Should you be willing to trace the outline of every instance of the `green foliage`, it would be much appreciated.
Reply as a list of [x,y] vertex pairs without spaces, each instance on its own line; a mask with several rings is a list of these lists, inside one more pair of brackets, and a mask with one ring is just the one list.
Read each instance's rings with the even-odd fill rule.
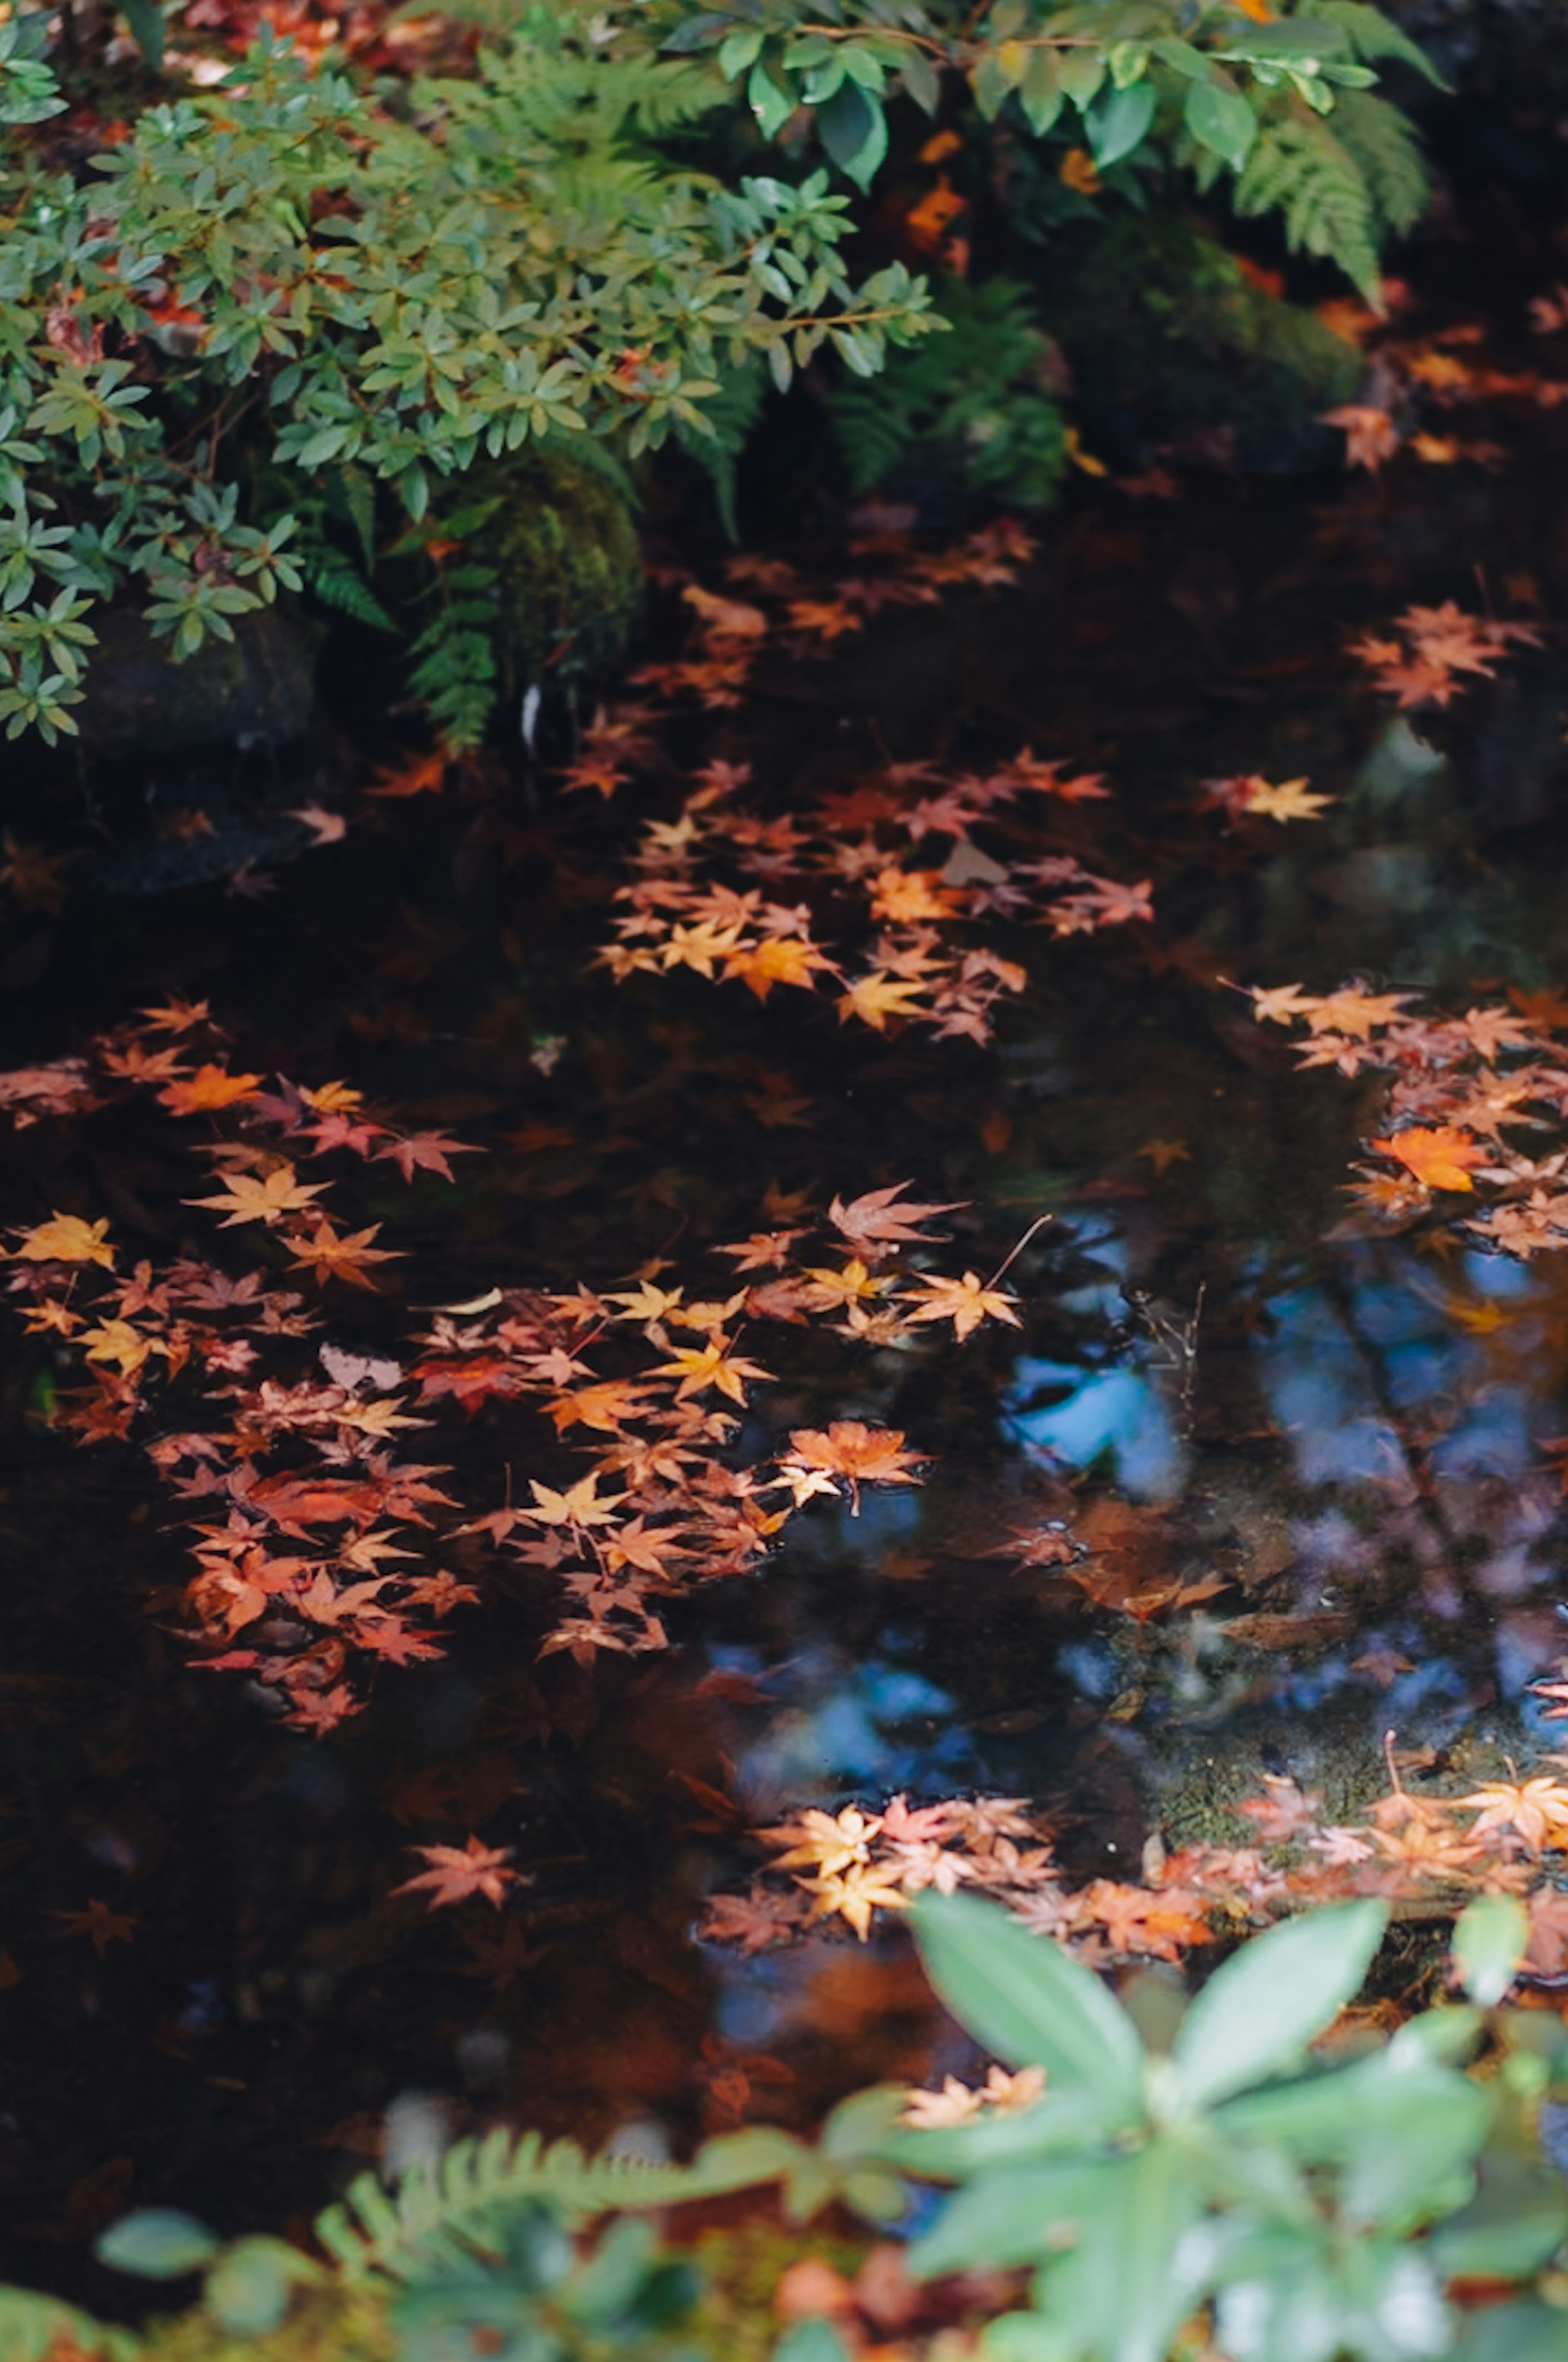
[[1356,104],[1378,77],[1372,61],[1397,61],[1436,79],[1419,50],[1394,22],[1363,0],[1310,0],[1261,25],[1221,0],[1141,0],[1089,6],[1077,0],[996,0],[976,11],[951,0],[831,0],[821,8],[799,0],[732,0],[729,6],[694,10],[685,0],[652,0],[652,19],[665,28],[665,50],[682,55],[710,53],[718,70],[743,96],[765,139],[808,120],[827,156],[861,187],[869,186],[887,150],[886,103],[897,94],[934,116],[946,75],[962,75],[981,116],[1040,139],[1058,130],[1086,146],[1101,171],[1146,154],[1194,166],[1203,185],[1231,174],[1240,213],[1281,212],[1292,246],[1332,260],[1376,303],[1377,244],[1387,231],[1408,226],[1420,168],[1405,120],[1384,105],[1371,116]]
[[850,378],[836,387],[830,400],[835,429],[853,487],[867,491],[911,452],[927,446],[930,456],[948,461],[975,489],[1003,491],[1012,505],[1041,506],[1052,499],[1067,459],[1064,423],[1048,384],[1049,343],[1037,324],[1028,290],[1014,280],[997,276],[976,288],[956,281],[939,288],[938,307],[951,333],[893,356],[883,374],[870,384]]
[[[657,138],[726,103],[723,83],[701,68],[649,54],[554,8],[533,8],[469,78],[415,84],[406,116],[264,38],[223,90],[152,107],[78,182],[13,139],[0,178],[9,230],[0,281],[0,716],[52,738],[72,730],[96,602],[132,590],[176,659],[232,633],[233,618],[303,584],[368,621],[379,593],[334,545],[329,487],[367,556],[378,509],[435,537],[445,488],[485,458],[602,438],[633,458],[679,427],[699,434],[724,372],[766,358],[780,382],[830,341],[865,370],[927,325],[924,288],[897,264],[855,286],[840,258],[848,206],[819,171],[796,183],[758,175],[729,188],[664,158]],[[444,576],[415,647],[415,683],[457,745],[477,735],[504,662],[495,646],[498,568]],[[35,120],[44,98],[14,23],[0,30],[0,67],[11,120]]]
[[[204,2272],[200,2309],[139,2340],[27,2291],[0,2290],[0,2362],[38,2362],[57,2340],[117,2361],[195,2362],[241,2345],[285,2357],[384,2353],[381,2324],[401,2362],[460,2362],[478,2350],[517,2362],[602,2362],[631,2349],[652,2357],[703,2349],[691,2261],[670,2255],[643,2217],[670,2205],[778,2183],[792,2220],[837,2201],[882,2221],[902,2207],[905,2176],[955,2186],[910,2252],[918,2274],[1028,2268],[1029,2303],[992,2317],[980,2340],[983,2362],[1165,2362],[1195,2313],[1211,2312],[1213,2345],[1235,2362],[1560,2362],[1568,2336],[1554,2264],[1568,2233],[1568,2191],[1538,2153],[1533,2115],[1565,2047],[1561,2023],[1536,2013],[1486,2014],[1509,1984],[1526,1930],[1511,1898],[1482,1895],[1460,1917],[1453,1958],[1467,2003],[1435,2007],[1387,2038],[1314,2047],[1363,1981],[1387,1922],[1387,1905],[1370,1900],[1316,1910],[1245,1943],[1205,1984],[1163,2048],[1151,2047],[1098,1976],[989,1904],[929,1893],[915,1905],[916,1933],[936,1989],[981,2042],[1015,2066],[1046,2070],[1044,2095],[930,2129],[900,2127],[898,2092],[865,2092],[834,2112],[816,2146],[757,2126],[709,2141],[689,2166],[633,2163],[499,2130],[409,2170],[392,2191],[367,2174],[316,2224],[329,2268],[271,2238],[221,2244],[192,2219],[155,2209],[127,2217],[99,2243],[100,2258],[147,2277]],[[1447,2288],[1457,2279],[1515,2285],[1519,2297],[1465,2326]],[[834,2362],[833,2333],[820,2323],[790,2332],[774,2362]],[[1460,2063],[1485,2046],[1483,2074]]]
[[[897,2136],[891,2152],[906,2169],[959,2184],[911,2260],[927,2275],[987,2266],[1032,2268],[1031,2307],[993,2321],[981,2341],[994,2362],[1163,2362],[1182,2323],[1203,2303],[1214,2306],[1214,2342],[1234,2362],[1370,2362],[1472,2351],[1444,2295],[1457,2274],[1524,2280],[1547,2265],[1568,2232],[1568,2200],[1560,2182],[1519,2138],[1523,2114],[1550,2072],[1527,2047],[1488,2083],[1459,2071],[1485,2026],[1477,2007],[1442,2006],[1340,2065],[1312,2058],[1309,2047],[1359,1989],[1387,1919],[1377,1902],[1331,1907],[1274,1929],[1245,1945],[1203,1986],[1166,2053],[1152,2052],[1099,1980],[1065,1954],[1028,1937],[991,1904],[928,1895],[916,1905],[916,1933],[932,1978],[956,2015],[1014,2066],[1045,2065],[1045,2096],[1019,2111]],[[1490,1896],[1464,1914],[1455,1941],[1461,1972],[1477,2002],[1496,2000],[1512,1977],[1521,1916]],[[1540,2307],[1519,2324],[1552,2352]]]

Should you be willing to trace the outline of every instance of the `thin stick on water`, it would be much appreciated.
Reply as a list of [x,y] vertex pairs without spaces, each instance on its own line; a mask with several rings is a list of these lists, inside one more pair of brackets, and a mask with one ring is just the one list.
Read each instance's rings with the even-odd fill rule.
[[1003,1263],[984,1284],[987,1290],[994,1287],[1027,1245],[1042,1228],[1055,1220],[1054,1214],[1047,1212],[1036,1220],[1020,1238]]

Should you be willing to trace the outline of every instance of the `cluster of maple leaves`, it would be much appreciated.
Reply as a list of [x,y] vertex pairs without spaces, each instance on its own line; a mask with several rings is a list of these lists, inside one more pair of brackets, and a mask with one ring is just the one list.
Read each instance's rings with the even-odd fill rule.
[[[1075,1887],[1053,1852],[1053,1827],[1015,1797],[948,1798],[915,1806],[901,1794],[876,1811],[808,1809],[785,1824],[751,1832],[771,1857],[746,1893],[710,1896],[701,1935],[751,1954],[838,1920],[866,1940],[880,1913],[901,1913],[919,1892],[965,1890],[992,1896],[1022,1923],[1097,1967],[1149,1958],[1177,1963],[1189,1949],[1318,1904],[1369,1895],[1444,1910],[1479,1889],[1526,1895],[1532,1926],[1525,1974],[1554,1980],[1568,1957],[1568,1897],[1553,1881],[1552,1856],[1568,1852],[1568,1787],[1552,1772],[1486,1782],[1465,1794],[1415,1793],[1406,1783],[1391,1732],[1384,1741],[1390,1785],[1354,1825],[1327,1819],[1322,1799],[1287,1776],[1264,1775],[1263,1793],[1235,1805],[1239,1843],[1192,1842],[1167,1854],[1157,1836],[1146,1849],[1142,1884],[1100,1877]],[[1017,2104],[1012,2089],[970,2091],[911,2095],[919,2122],[955,2122],[986,2105]],[[1568,1758],[1548,1754],[1542,1761],[1561,1768]]]
[[[1477,1210],[1461,1216],[1463,1226],[1489,1246],[1523,1259],[1568,1245],[1568,1150],[1555,1144],[1568,1109],[1568,1044],[1556,1038],[1568,1031],[1568,1000],[1552,992],[1511,991],[1508,1003],[1478,1003],[1461,1017],[1425,1017],[1409,1011],[1411,993],[1374,993],[1354,983],[1328,995],[1309,995],[1294,985],[1252,990],[1258,1021],[1306,1027],[1307,1038],[1297,1044],[1303,1065],[1328,1065],[1351,1077],[1372,1071],[1390,1076],[1383,1104],[1384,1131],[1366,1143],[1380,1162],[1359,1168],[1353,1187],[1359,1202],[1388,1223],[1406,1224],[1431,1211],[1442,1197],[1486,1198]],[[1530,1136],[1530,1153],[1504,1136],[1511,1131]]]
[[[1504,446],[1486,436],[1456,432],[1456,417],[1488,405],[1522,403],[1550,411],[1568,400],[1568,381],[1531,369],[1497,367],[1483,352],[1488,332],[1480,322],[1454,322],[1424,339],[1403,335],[1397,325],[1409,294],[1399,281],[1384,281],[1386,313],[1382,322],[1361,304],[1341,300],[1320,308],[1320,315],[1336,332],[1369,350],[1367,379],[1355,400],[1324,414],[1324,422],[1344,431],[1346,465],[1375,475],[1401,451],[1425,465],[1450,466],[1467,462],[1491,470],[1505,463]],[[1537,334],[1553,334],[1563,326],[1558,292],[1530,304],[1530,324]]]
[[210,1665],[248,1671],[301,1728],[329,1730],[360,1705],[345,1673],[354,1658],[398,1662],[437,1655],[440,1618],[473,1592],[407,1544],[447,1497],[430,1481],[442,1472],[396,1458],[400,1432],[419,1425],[400,1396],[400,1365],[313,1344],[323,1325],[300,1279],[318,1293],[331,1281],[372,1287],[371,1267],[394,1257],[376,1242],[382,1225],[341,1230],[320,1202],[330,1184],[300,1179],[301,1166],[336,1153],[452,1179],[451,1157],[467,1146],[439,1132],[404,1131],[340,1082],[313,1090],[227,1065],[207,1004],[174,1001],[93,1041],[86,1054],[0,1076],[0,1100],[18,1127],[146,1092],[178,1122],[207,1118],[210,1132],[190,1142],[212,1179],[186,1202],[216,1219],[219,1230],[252,1230],[267,1240],[266,1261],[236,1273],[204,1256],[122,1264],[108,1220],[60,1212],[12,1237],[4,1281],[31,1333],[50,1336],[80,1366],[83,1384],[59,1397],[54,1419],[83,1442],[128,1437],[159,1390],[182,1379],[183,1426],[159,1425],[144,1448],[195,1530],[196,1570],[181,1605]]
[[1351,645],[1350,654],[1369,669],[1375,688],[1396,698],[1401,711],[1433,704],[1445,709],[1463,687],[1477,679],[1495,677],[1499,661],[1515,646],[1540,647],[1543,637],[1537,626],[1468,613],[1450,599],[1435,608],[1412,605],[1388,627],[1391,636],[1368,635]]
[[254,1229],[269,1240],[269,1263],[236,1274],[193,1256],[123,1272],[108,1220],[58,1212],[13,1237],[5,1282],[29,1329],[80,1360],[83,1384],[58,1402],[57,1422],[84,1441],[127,1437],[159,1385],[190,1374],[202,1407],[158,1428],[145,1448],[198,1537],[181,1607],[208,1666],[247,1672],[300,1727],[326,1732],[361,1708],[356,1666],[439,1656],[442,1617],[477,1593],[445,1570],[423,1564],[433,1510],[461,1506],[433,1481],[448,1471],[398,1459],[398,1439],[445,1402],[470,1415],[488,1401],[532,1401],[559,1437],[590,1440],[584,1472],[561,1486],[529,1478],[528,1497],[457,1526],[554,1577],[565,1603],[541,1651],[569,1650],[578,1662],[667,1646],[659,1599],[755,1565],[789,1518],[815,1496],[916,1481],[920,1460],[899,1431],[849,1418],[798,1431],[763,1465],[737,1468],[726,1457],[751,1387],[771,1374],[744,1348],[748,1324],[821,1322],[854,1343],[910,1346],[945,1328],[959,1342],[985,1322],[1019,1325],[1012,1295],[971,1269],[955,1276],[905,1264],[935,1243],[924,1222],[954,1208],[912,1202],[897,1184],[833,1203],[819,1224],[803,1205],[774,1200],[775,1228],[717,1248],[726,1275],[711,1297],[657,1283],[664,1264],[643,1267],[630,1288],[556,1294],[512,1288],[437,1313],[409,1363],[318,1345],[313,1369],[299,1350],[323,1325],[292,1275],[370,1288],[381,1224],[340,1230],[320,1202],[330,1184],[300,1179],[301,1164],[338,1153],[452,1178],[450,1158],[469,1147],[440,1133],[402,1131],[340,1082],[313,1090],[240,1071],[203,1052],[215,1032],[205,1004],[173,1003],[95,1041],[88,1054],[0,1076],[0,1098],[18,1124],[95,1107],[115,1092],[148,1092],[177,1120],[206,1116],[215,1133],[197,1145],[218,1184],[185,1200],[225,1230]]
[[[995,1004],[1025,987],[1025,969],[988,944],[966,944],[955,932],[981,919],[1044,923],[1060,937],[1153,917],[1148,879],[1127,885],[1087,868],[1064,816],[1109,794],[1100,774],[1078,775],[1026,748],[988,775],[947,772],[932,761],[889,762],[850,788],[825,795],[805,810],[770,811],[747,762],[718,756],[698,771],[673,818],[647,822],[616,899],[626,906],[599,957],[616,978],[686,969],[707,980],[738,981],[764,1002],[776,987],[835,993],[838,1016],[885,1032],[893,1020],[916,1020],[942,1038],[991,1039]],[[632,678],[643,690],[726,711],[740,704],[765,650],[797,657],[833,645],[885,605],[932,602],[952,586],[1011,583],[1032,545],[1005,521],[946,551],[921,551],[899,512],[872,512],[849,548],[861,567],[823,599],[784,560],[740,555],[728,570],[751,597],[719,596],[687,579],[680,595],[695,614],[696,653],[643,668]],[[620,706],[597,723],[562,784],[610,796],[655,754],[652,707]]]

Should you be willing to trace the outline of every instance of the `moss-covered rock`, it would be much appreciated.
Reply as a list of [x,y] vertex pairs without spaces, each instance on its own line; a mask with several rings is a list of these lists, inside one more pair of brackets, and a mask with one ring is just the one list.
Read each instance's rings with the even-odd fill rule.
[[1092,448],[1136,464],[1161,445],[1176,444],[1187,457],[1225,458],[1250,471],[1289,471],[1333,462],[1340,452],[1338,436],[1319,423],[1322,412],[1353,398],[1362,374],[1361,356],[1310,312],[1283,301],[1250,279],[1236,258],[1190,221],[1168,214],[1123,215],[1086,250],[1051,318],[1072,363],[1080,420]]
[[496,568],[500,577],[502,692],[511,701],[533,681],[569,682],[606,672],[621,653],[641,594],[641,566],[632,488],[615,465],[594,447],[582,454],[546,446],[475,470],[469,488],[490,510],[476,536],[476,553]]
[[391,2362],[397,2348],[386,2301],[378,2292],[333,2280],[297,2290],[279,2327],[262,2336],[239,2337],[225,2328],[201,2304],[146,2325],[143,2353],[147,2362]]

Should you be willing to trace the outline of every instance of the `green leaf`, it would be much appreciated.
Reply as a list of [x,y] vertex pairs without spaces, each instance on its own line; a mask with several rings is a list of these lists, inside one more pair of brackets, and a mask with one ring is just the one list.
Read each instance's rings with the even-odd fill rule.
[[935,116],[940,99],[940,83],[937,70],[929,57],[921,50],[911,48],[904,57],[900,69],[905,88],[909,96],[928,116]]
[[269,2334],[283,2321],[294,2285],[322,2278],[320,2268],[286,2242],[269,2236],[246,2238],[225,2251],[208,2275],[203,2290],[204,2308],[220,2327],[237,2338]]
[[119,0],[119,6],[144,62],[155,72],[162,68],[165,45],[165,27],[162,10],[157,0]]
[[1086,112],[1084,119],[1091,151],[1097,166],[1104,170],[1136,149],[1150,127],[1156,109],[1156,92],[1147,81],[1102,94]]
[[1044,2066],[1050,2093],[1091,2091],[1103,2104],[1107,2123],[1125,2124],[1141,2113],[1144,2049],[1132,2022],[1094,1975],[1046,1938],[1032,1935],[995,1906],[966,1896],[927,1894],[917,1899],[911,1915],[926,1970],[941,1998],[980,2043],[1013,2066]]
[[824,146],[831,160],[863,189],[867,188],[886,154],[888,138],[884,115],[879,101],[855,82],[846,80],[816,114]]
[[1059,115],[1065,100],[1055,54],[1047,49],[1033,50],[1019,89],[1019,100],[1032,133],[1043,138],[1050,129]]
[[1098,49],[1080,49],[1062,52],[1058,68],[1060,88],[1082,113],[1089,106],[1105,78],[1105,61]]
[[1460,1915],[1453,1937],[1453,1953],[1463,1988],[1471,2000],[1483,2008],[1493,2008],[1506,1994],[1523,1959],[1529,1938],[1530,1924],[1525,1909],[1516,1897],[1502,1893],[1476,1896]]
[[1293,2066],[1310,2041],[1360,1990],[1389,1916],[1386,1904],[1365,1901],[1320,1910],[1274,1928],[1246,1944],[1204,1985],[1180,2026],[1171,2053],[1182,2104],[1201,2109]]
[[1475,2317],[1453,2354],[1453,2362],[1568,2362],[1568,2313],[1559,2307],[1533,2301],[1483,2310]]
[[214,2234],[191,2215],[175,2210],[143,2208],[123,2218],[99,2237],[93,2248],[97,2260],[112,2268],[151,2279],[176,2279],[200,2268],[217,2254],[219,2243]]
[[820,2316],[799,2321],[784,2333],[774,2348],[773,2362],[850,2362],[846,2346],[830,2321]]
[[753,66],[747,83],[748,103],[764,138],[772,141],[795,111],[794,99],[772,80],[764,66],[760,62]]
[[743,25],[731,31],[718,47],[718,66],[727,80],[733,80],[755,62],[761,52],[764,37],[762,28]]
[[1523,2279],[1544,2268],[1568,2234],[1568,2194],[1559,2172],[1538,2159],[1504,2151],[1486,2154],[1481,2160],[1478,2191],[1468,2205],[1437,2227],[1428,2243],[1428,2251],[1442,2278]]
[[1184,108],[1184,122],[1192,137],[1236,172],[1242,171],[1257,135],[1257,121],[1252,106],[1242,94],[1206,81],[1190,83]]

